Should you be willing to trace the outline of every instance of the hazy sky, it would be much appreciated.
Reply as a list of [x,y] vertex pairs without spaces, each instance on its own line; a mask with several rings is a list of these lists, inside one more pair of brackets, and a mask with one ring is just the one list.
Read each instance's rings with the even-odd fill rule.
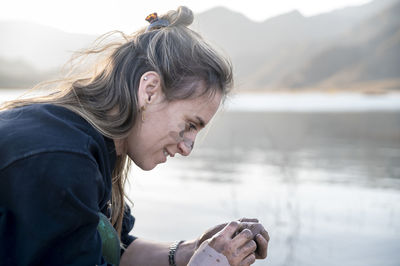
[[246,16],[256,21],[261,21],[273,16],[277,15],[297,9],[305,16],[309,16],[347,6],[358,5],[370,2],[370,0],[300,0],[296,1],[284,0],[192,0],[181,1],[175,0],[170,1],[164,0],[143,0],[139,1],[131,0],[4,0],[1,6],[0,15],[0,20],[13,19],[21,19],[55,27],[70,32],[89,33],[100,34],[112,30],[120,30],[128,32],[132,32],[142,26],[147,25],[143,18],[150,13],[157,12],[160,14],[171,9],[175,9],[178,5],[185,5],[191,8],[196,14],[216,6],[224,6],[232,10],[242,13]]

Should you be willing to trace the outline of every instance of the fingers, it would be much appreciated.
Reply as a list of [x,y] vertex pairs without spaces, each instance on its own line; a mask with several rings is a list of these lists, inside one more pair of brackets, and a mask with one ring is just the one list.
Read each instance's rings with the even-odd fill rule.
[[218,234],[218,235],[222,235],[228,237],[232,239],[232,238],[235,234],[239,227],[240,223],[236,221],[232,221],[224,227]]
[[242,231],[234,237],[232,241],[232,245],[236,248],[238,248],[244,245],[248,242],[253,239],[253,234],[249,229],[245,229]]
[[220,231],[211,238],[210,245],[212,247],[218,252],[221,253],[226,249],[227,249],[227,244],[231,241],[233,236],[238,229],[239,225],[239,222],[235,221],[233,221],[228,224]]
[[270,237],[268,233],[264,228],[260,233],[268,242],[270,241]]
[[219,232],[226,226],[227,226],[227,223],[225,223],[213,227],[209,229],[201,236],[200,236],[198,240],[197,239],[196,250],[205,240],[209,239]]
[[268,243],[270,239],[270,237],[268,233],[265,229],[262,224],[254,222],[242,222],[239,227],[239,231],[245,231],[246,229],[251,231],[253,236],[253,239],[256,241],[257,245],[257,249],[255,253],[256,257],[256,259],[265,259],[267,256]]
[[262,224],[253,222],[243,222],[240,224],[239,231],[245,230],[243,229],[248,229],[252,232],[254,237],[258,234],[265,230]]
[[264,259],[268,256],[267,255],[269,236],[268,235],[268,240],[262,235],[261,234],[257,234],[255,238],[255,239],[257,243],[256,258],[259,259]]
[[[255,261],[255,256],[254,252],[255,252],[257,248],[257,243],[253,240],[253,236],[251,230],[245,229],[233,238],[230,242],[225,248],[222,253],[226,256],[231,265],[250,265],[253,257]],[[244,260],[245,264],[242,264]]]
[[[239,221],[233,221],[226,225],[219,225],[205,233],[208,237],[212,234],[210,233],[215,233],[212,237],[207,240],[210,246],[219,253],[225,255],[231,265],[240,265],[247,266],[253,264],[256,259],[265,259],[267,255],[268,244],[270,237],[268,233],[264,228],[262,224],[258,222],[258,219],[248,218],[243,218]],[[221,229],[216,234],[217,229]]]
[[254,253],[252,253],[249,255],[245,258],[244,258],[240,264],[240,266],[248,266],[254,263],[256,259],[256,255],[255,257]]
[[241,249],[241,252],[245,254],[246,254],[246,256],[255,252],[257,248],[257,245],[255,241],[254,240],[250,240],[252,241],[248,241]]

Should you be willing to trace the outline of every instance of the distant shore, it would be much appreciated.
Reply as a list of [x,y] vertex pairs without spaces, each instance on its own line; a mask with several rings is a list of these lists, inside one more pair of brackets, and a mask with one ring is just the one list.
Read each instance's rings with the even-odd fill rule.
[[[347,94],[351,93],[356,94],[377,95],[390,94],[400,94],[400,87],[396,88],[388,89],[366,89],[344,88],[308,88],[292,89],[288,88],[270,89],[238,89],[234,88],[232,92],[239,95],[244,94],[308,94],[312,93],[325,94]],[[0,93],[7,91],[20,91],[22,92],[27,91],[32,88],[6,88],[0,87]]]

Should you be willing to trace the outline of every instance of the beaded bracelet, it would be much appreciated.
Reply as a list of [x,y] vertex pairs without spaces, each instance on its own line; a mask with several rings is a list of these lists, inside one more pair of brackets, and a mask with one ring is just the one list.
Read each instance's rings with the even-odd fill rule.
[[175,255],[178,248],[180,244],[184,242],[182,239],[181,241],[177,241],[172,244],[169,249],[169,265],[172,266],[177,266],[175,262]]

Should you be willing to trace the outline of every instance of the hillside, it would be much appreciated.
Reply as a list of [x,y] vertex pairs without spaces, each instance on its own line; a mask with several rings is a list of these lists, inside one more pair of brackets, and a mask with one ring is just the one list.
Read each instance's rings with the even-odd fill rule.
[[[341,57],[337,58],[336,53],[345,53],[339,44],[350,42],[354,39],[352,35],[362,27],[364,32],[375,32],[379,34],[384,28],[374,26],[381,21],[371,22],[382,12],[386,14],[393,4],[399,3],[399,1],[385,0],[381,1],[374,1],[360,7],[350,7],[307,18],[297,11],[293,11],[267,20],[261,23],[255,23],[240,14],[232,12],[224,8],[217,8],[198,15],[195,27],[225,50],[232,57],[235,68],[237,88],[241,90],[274,89],[294,89],[308,87],[314,88],[323,85],[327,86],[329,82],[324,83],[315,76],[322,76],[329,80],[334,73],[330,70],[336,66],[345,69],[353,66],[340,61]],[[368,50],[368,40],[364,38],[358,42],[358,46]],[[318,56],[323,65],[316,65],[313,70],[311,66],[316,63]],[[393,28],[397,25],[395,20],[388,20],[387,24],[393,23]],[[346,51],[356,57],[359,51]],[[343,87],[349,86],[349,82],[343,82],[339,85]],[[396,67],[392,71],[400,74],[400,68]],[[321,75],[311,75],[308,71],[312,73],[325,72]],[[323,56],[328,52],[332,53],[332,57]],[[396,9],[390,15],[399,14]],[[372,67],[375,61],[370,61],[370,67]],[[385,61],[383,58],[375,60]],[[372,76],[367,76],[370,81]],[[394,78],[391,74],[388,78]],[[365,75],[363,81],[367,81]]]
[[74,51],[81,49],[89,45],[95,40],[96,36],[80,34],[73,34],[64,32],[54,28],[33,23],[18,21],[0,21],[0,32],[1,36],[0,49],[0,57],[7,59],[18,60],[22,60],[39,70],[47,70],[56,68],[62,66],[70,57]]
[[287,76],[285,85],[289,87],[338,87],[345,86],[349,84],[372,81],[394,79],[400,79],[400,1],[392,6],[355,27],[349,33],[342,35],[340,42],[337,40],[335,44],[314,56],[296,75]]
[[[295,90],[312,88],[323,89],[332,88],[345,89],[378,85],[383,89],[400,89],[399,43],[400,43],[399,0],[376,0],[361,6],[348,7],[311,17],[305,17],[296,10],[259,22],[255,22],[241,14],[222,7],[217,7],[195,16],[195,20],[192,27],[225,52],[231,57],[234,65],[236,89],[245,91],[252,90],[272,90],[291,89]],[[0,22],[0,33],[3,37],[0,43],[0,88],[14,83],[13,87],[24,86],[39,79],[50,77],[63,65],[74,51],[88,46],[97,36],[66,33],[53,28],[24,22]]]

